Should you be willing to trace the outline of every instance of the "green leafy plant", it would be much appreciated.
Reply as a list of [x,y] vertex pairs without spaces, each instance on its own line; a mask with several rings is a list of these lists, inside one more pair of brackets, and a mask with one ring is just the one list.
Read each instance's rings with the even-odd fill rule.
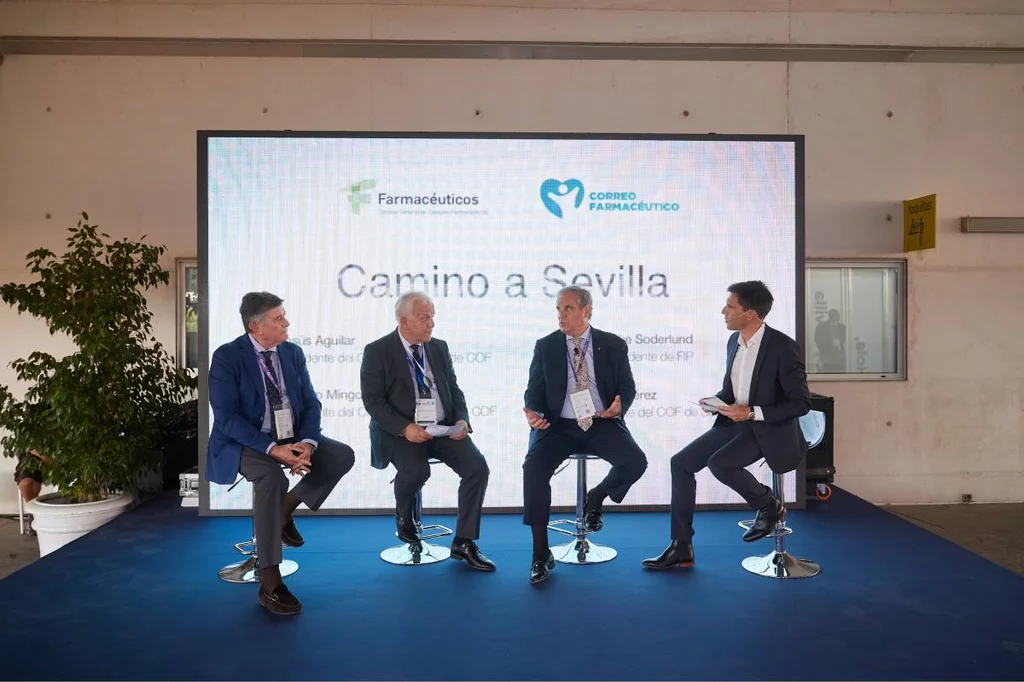
[[67,251],[59,257],[45,248],[27,254],[27,266],[37,280],[29,284],[7,283],[0,286],[0,297],[7,304],[46,322],[51,334],[68,334],[77,350],[61,359],[39,350],[10,363],[19,381],[29,384],[23,400],[16,400],[7,386],[0,386],[0,427],[9,433],[0,440],[7,457],[34,449],[51,460],[44,466],[49,482],[57,486],[63,496],[77,502],[102,499],[106,493],[128,490],[145,471],[154,469],[160,460],[159,441],[179,404],[190,395],[197,381],[179,368],[152,334],[152,317],[143,292],[169,283],[169,273],[158,264],[166,248],[123,239],[114,241],[90,222],[85,212],[67,239]]

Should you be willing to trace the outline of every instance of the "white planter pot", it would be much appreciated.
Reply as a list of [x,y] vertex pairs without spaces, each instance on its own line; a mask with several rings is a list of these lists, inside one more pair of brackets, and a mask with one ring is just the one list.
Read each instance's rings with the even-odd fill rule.
[[26,512],[32,514],[32,527],[37,534],[40,552],[40,556],[44,556],[97,528],[123,513],[126,506],[132,501],[132,497],[126,494],[112,496],[100,501],[83,503],[73,503],[63,500],[58,493],[51,493],[35,499],[25,505]]

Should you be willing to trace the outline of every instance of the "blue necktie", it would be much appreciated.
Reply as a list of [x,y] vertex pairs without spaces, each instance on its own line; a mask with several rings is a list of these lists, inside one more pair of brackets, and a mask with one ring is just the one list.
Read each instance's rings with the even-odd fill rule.
[[411,347],[415,361],[414,368],[418,391],[420,398],[427,399],[431,398],[431,393],[426,384],[426,380],[422,370],[423,362],[419,344],[413,344]]

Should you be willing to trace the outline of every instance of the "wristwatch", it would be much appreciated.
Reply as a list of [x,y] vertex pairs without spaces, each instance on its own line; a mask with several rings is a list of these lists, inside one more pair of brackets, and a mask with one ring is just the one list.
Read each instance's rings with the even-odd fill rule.
[[756,415],[755,411],[753,407],[751,407],[749,412],[748,419],[752,421],[755,420]]

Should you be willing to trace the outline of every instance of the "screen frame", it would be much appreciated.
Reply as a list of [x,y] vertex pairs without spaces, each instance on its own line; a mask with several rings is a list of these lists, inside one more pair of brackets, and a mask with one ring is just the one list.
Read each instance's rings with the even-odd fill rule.
[[[211,426],[208,383],[210,344],[208,326],[209,198],[209,144],[212,139],[235,138],[317,138],[464,139],[587,140],[688,142],[693,141],[746,142],[785,142],[794,144],[794,237],[796,339],[803,351],[805,335],[806,273],[805,222],[805,163],[804,136],[791,134],[715,134],[609,133],[554,133],[383,131],[210,130],[197,130],[196,146],[197,188],[196,192],[199,281],[199,306],[198,428],[199,516],[250,516],[251,510],[214,510],[210,508],[210,484],[205,477],[207,445]],[[801,460],[799,468],[789,474],[796,476],[796,502],[790,507],[803,508],[807,505],[805,460]],[[391,509],[326,509],[317,513],[340,516],[381,515],[393,513]],[[664,512],[669,510],[669,505],[623,505],[616,505],[616,511]],[[701,510],[728,510],[746,508],[737,504],[706,504],[695,507]],[[522,506],[511,508],[485,508],[483,513],[522,513]],[[424,508],[424,513],[455,514],[455,508]],[[573,506],[552,506],[553,513],[574,512]]]

